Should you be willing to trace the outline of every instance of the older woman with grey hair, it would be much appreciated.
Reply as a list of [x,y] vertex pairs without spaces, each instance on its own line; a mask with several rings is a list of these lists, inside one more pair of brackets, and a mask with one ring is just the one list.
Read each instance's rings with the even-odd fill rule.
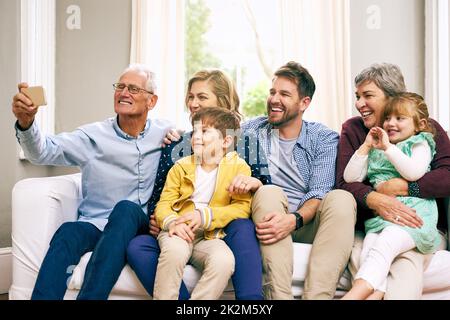
[[[403,75],[398,66],[388,63],[372,64],[355,77],[356,97],[356,108],[360,115],[350,119],[343,123],[339,144],[336,181],[337,187],[351,192],[357,201],[358,206],[356,230],[364,230],[364,221],[376,215],[394,223],[401,223],[410,227],[420,227],[422,223],[415,211],[400,202],[395,196],[412,196],[424,198],[442,198],[450,196],[450,141],[445,131],[436,121],[430,120],[436,131],[435,139],[437,152],[431,164],[431,171],[417,181],[409,182],[401,178],[396,178],[381,184],[375,188],[367,180],[363,182],[345,183],[343,176],[344,169],[355,151],[363,144],[367,134],[372,127],[381,126],[383,121],[383,112],[390,99],[399,93],[406,91]],[[424,256],[413,249],[398,256],[392,264],[388,278],[387,291],[383,299],[420,299],[422,294],[424,265],[431,256]],[[350,263],[350,270],[354,275],[359,265],[359,250],[354,250]],[[447,224],[446,217],[441,212],[438,223],[439,230],[447,230]]]

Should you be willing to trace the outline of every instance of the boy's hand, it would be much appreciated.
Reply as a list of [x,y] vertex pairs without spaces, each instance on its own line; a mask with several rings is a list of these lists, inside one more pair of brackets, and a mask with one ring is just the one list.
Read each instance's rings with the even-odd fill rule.
[[188,225],[188,226],[193,233],[202,225],[201,216],[201,211],[197,209],[195,210],[187,213],[180,217],[175,220],[175,224],[186,224],[186,222],[190,221]]
[[189,243],[192,243],[195,237],[195,236],[191,229],[185,223],[177,224],[173,221],[169,226],[169,236],[177,236],[186,241]]
[[250,192],[256,192],[262,185],[261,181],[253,177],[246,176],[241,174],[238,174],[232,181],[230,185],[228,186],[227,190],[231,195],[236,194],[244,194]]
[[391,146],[387,133],[382,128],[378,127],[373,127],[369,132],[369,133],[373,138],[372,146],[377,149],[386,150]]

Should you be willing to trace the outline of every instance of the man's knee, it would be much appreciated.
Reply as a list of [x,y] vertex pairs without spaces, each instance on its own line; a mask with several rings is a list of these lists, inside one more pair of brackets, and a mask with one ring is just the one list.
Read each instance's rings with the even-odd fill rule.
[[118,224],[124,227],[129,224],[139,226],[146,223],[144,220],[147,220],[147,218],[141,207],[135,203],[127,200],[122,200],[115,205],[108,219],[108,224]]
[[284,196],[284,192],[282,188],[274,185],[264,185],[259,188],[253,196],[253,200],[259,200],[263,199],[265,200],[276,197],[280,196]]
[[287,203],[287,199],[283,189],[277,186],[273,185],[264,185],[257,190],[252,199],[252,220],[257,223],[261,221],[267,213],[275,211],[275,212],[284,213],[286,209]]
[[352,224],[352,227],[356,222],[356,209],[357,207],[356,202],[352,194],[344,190],[338,189],[331,191],[326,195],[322,201],[321,210],[325,215],[329,215],[331,219],[338,221],[342,223],[347,223]]

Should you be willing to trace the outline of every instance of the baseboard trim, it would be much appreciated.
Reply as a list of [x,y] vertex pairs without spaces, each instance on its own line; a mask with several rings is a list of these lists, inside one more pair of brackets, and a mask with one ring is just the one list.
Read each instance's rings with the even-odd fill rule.
[[0,294],[3,294],[8,293],[10,287],[12,283],[12,250],[11,246],[6,248],[0,248]]

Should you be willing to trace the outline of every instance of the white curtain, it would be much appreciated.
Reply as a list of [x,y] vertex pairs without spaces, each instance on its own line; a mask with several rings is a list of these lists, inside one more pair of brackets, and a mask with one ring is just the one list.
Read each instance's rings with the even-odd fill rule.
[[428,0],[425,5],[426,28],[425,43],[425,100],[429,108],[430,116],[437,120],[445,130],[450,131],[450,112],[449,108],[450,102],[450,7],[447,0]]
[[35,118],[42,132],[53,135],[55,126],[54,106],[55,100],[55,18],[55,0],[21,0],[21,81],[26,82],[31,86],[43,86],[45,90],[47,105],[40,108]]
[[279,9],[281,41],[280,45],[282,49],[278,67],[291,60],[299,62],[310,72],[316,82],[316,90],[310,106],[305,113],[304,119],[312,121],[318,121],[339,132],[344,121],[351,116],[353,91],[351,78],[350,55],[350,25],[349,0],[279,0]]
[[132,0],[132,37],[130,63],[145,63],[156,73],[158,102],[150,117],[164,118],[170,120],[177,127],[185,127],[187,116],[184,110],[184,8],[184,0]]

